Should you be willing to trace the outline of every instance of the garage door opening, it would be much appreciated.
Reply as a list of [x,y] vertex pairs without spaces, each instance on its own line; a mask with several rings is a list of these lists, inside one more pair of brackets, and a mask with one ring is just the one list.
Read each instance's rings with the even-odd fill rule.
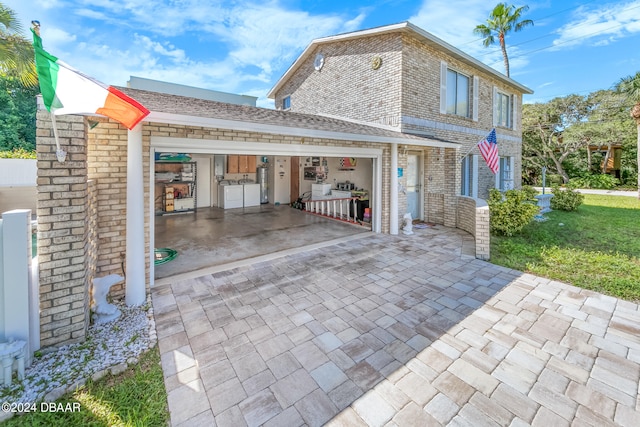
[[[371,231],[374,221],[370,205],[376,190],[375,169],[376,160],[372,157],[313,155],[238,154],[221,151],[206,153],[194,151],[186,153],[157,149],[153,153],[153,217],[152,239],[154,248],[171,248],[179,253],[173,261],[153,266],[153,276],[156,281],[187,274],[196,274],[204,270],[293,250],[360,235]],[[355,200],[347,201],[344,210],[352,222],[339,221],[304,211],[298,203],[300,199],[345,198],[353,195]],[[260,176],[260,167],[267,168],[266,190]],[[319,185],[324,194],[318,194]]]

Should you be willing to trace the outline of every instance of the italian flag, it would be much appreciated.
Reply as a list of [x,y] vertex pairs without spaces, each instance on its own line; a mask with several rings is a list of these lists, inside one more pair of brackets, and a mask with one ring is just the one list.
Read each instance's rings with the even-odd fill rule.
[[74,69],[43,49],[41,38],[35,30],[31,29],[33,34],[36,66],[41,91],[44,103],[48,111],[55,115],[72,114],[98,114],[106,116],[119,122],[130,130],[149,114],[149,110],[133,99],[115,88],[105,85]]

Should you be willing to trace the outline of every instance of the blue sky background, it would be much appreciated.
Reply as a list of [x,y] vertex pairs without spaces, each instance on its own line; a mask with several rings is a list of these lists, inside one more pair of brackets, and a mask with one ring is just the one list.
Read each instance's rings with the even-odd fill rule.
[[[504,73],[502,58],[499,47],[485,48],[472,31],[477,24],[484,23],[498,1],[474,0],[352,0],[348,1],[246,0],[224,1],[200,0],[0,0],[17,13],[27,36],[31,19],[39,20],[45,49],[74,67],[108,84],[124,86],[131,75],[229,92],[257,96],[259,106],[272,107],[273,103],[265,97],[267,93],[309,43],[315,38],[401,22],[407,20]],[[619,79],[640,71],[640,0],[622,1],[605,1],[542,0],[528,3],[530,8],[525,17],[534,21],[535,25],[507,36],[507,47],[510,57],[511,77],[536,92],[525,96],[525,102],[544,102],[554,97],[576,93],[585,95],[595,90],[611,88]],[[527,3],[512,3],[518,7]]]

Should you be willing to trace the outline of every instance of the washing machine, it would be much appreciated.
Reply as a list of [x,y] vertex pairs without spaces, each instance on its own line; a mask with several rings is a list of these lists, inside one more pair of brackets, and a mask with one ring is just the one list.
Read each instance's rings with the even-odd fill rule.
[[244,198],[244,186],[236,183],[221,181],[218,193],[218,206],[224,209],[239,208],[243,208]]

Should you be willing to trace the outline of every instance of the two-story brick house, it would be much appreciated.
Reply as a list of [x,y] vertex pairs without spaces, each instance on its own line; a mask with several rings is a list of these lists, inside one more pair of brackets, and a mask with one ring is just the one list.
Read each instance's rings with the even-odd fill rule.
[[[398,234],[405,212],[430,222],[463,229],[475,236],[475,257],[489,259],[488,209],[469,195],[483,197],[495,179],[474,150],[464,156],[495,125],[501,153],[513,177],[520,174],[520,113],[522,94],[531,91],[415,26],[406,23],[314,40],[269,93],[276,100],[277,110],[129,88],[120,89],[150,110],[149,116],[131,130],[105,117],[100,117],[62,116],[57,119],[60,141],[68,156],[66,163],[57,162],[51,118],[45,110],[38,111],[37,134],[38,176],[38,256],[39,260],[41,344],[45,346],[82,340],[89,320],[89,292],[92,278],[125,270],[127,303],[142,304],[147,288],[154,285],[155,203],[161,196],[154,188],[157,153],[188,153],[202,157],[211,167],[207,190],[216,185],[215,158],[221,156],[281,157],[300,160],[320,158],[336,164],[341,159],[356,159],[361,170],[358,183],[369,190],[372,232]],[[350,173],[331,168],[331,176],[348,177]]]
[[[333,116],[386,126],[399,132],[459,143],[460,177],[444,176],[445,180],[456,179],[456,193],[485,199],[491,187],[504,189],[520,187],[521,155],[521,123],[522,95],[532,91],[409,22],[397,24],[317,39],[310,44],[270,91],[269,97],[274,99],[276,108],[297,112]],[[495,126],[497,130],[501,172],[494,176],[473,147]],[[425,196],[420,200],[428,200],[429,193],[441,193],[443,184],[437,180],[435,170],[442,169],[436,157],[416,147],[423,169]],[[430,208],[427,202],[424,208],[427,218]],[[401,152],[399,162],[406,162]]]

